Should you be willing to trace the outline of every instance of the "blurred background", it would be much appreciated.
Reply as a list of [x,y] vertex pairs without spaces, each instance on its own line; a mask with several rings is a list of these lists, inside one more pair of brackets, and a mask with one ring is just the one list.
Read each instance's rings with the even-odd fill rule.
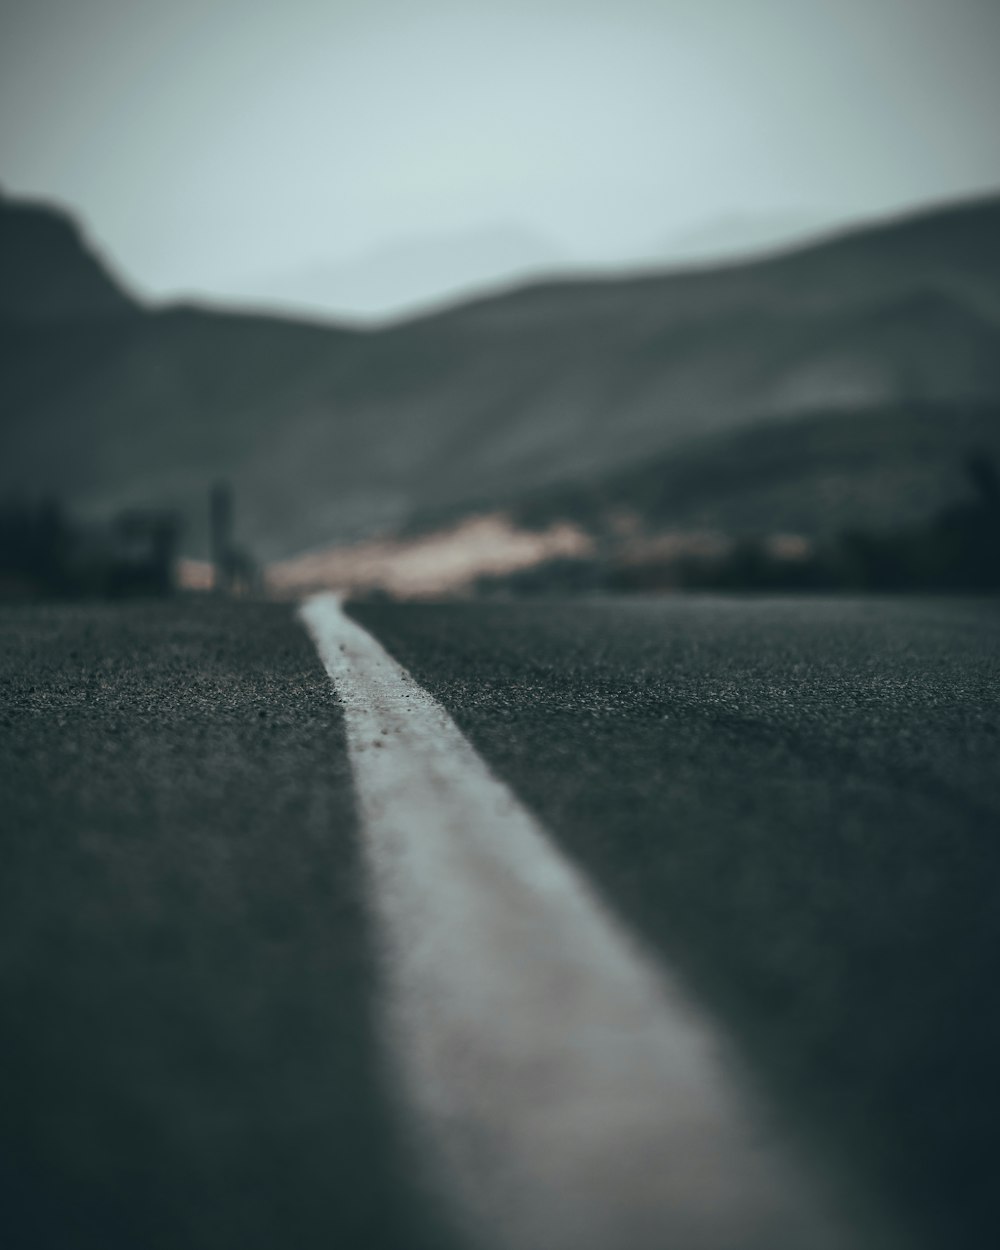
[[279,8],[228,0],[5,0],[0,13],[0,594],[8,596],[158,594],[212,587],[291,596],[321,585],[399,597],[671,588],[980,590],[1000,587],[1000,83],[1000,7],[990,0],[718,0],[569,0],[403,4],[390,0],[290,0]]

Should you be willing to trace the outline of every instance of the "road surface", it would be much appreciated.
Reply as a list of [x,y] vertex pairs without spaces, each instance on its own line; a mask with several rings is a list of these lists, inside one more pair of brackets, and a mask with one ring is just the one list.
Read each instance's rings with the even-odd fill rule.
[[[602,984],[664,985],[722,1057],[712,1090],[740,1081],[781,1167],[860,1230],[894,1228],[898,1245],[981,1246],[989,1236],[998,1148],[1000,1004],[994,985],[1000,867],[1000,612],[990,602],[669,600],[354,607],[353,618],[406,671],[577,884],[588,916],[540,933],[536,948],[570,960],[598,912],[631,970]],[[395,967],[421,966],[396,925],[407,896],[379,887],[366,846],[376,822],[350,738],[352,711],[292,607],[188,600],[165,605],[7,607],[0,615],[0,810],[4,827],[0,879],[0,1184],[5,1246],[438,1247],[503,1241],[502,1159],[432,1147],[411,1097],[462,1060],[414,1070],[386,1018]],[[494,944],[443,944],[434,967],[476,969]],[[564,1044],[570,1051],[611,999],[588,987]],[[461,1197],[483,1176],[497,1226],[476,1230]],[[473,879],[452,873],[454,842],[425,878],[428,892],[452,875],[451,906]],[[542,1182],[536,1206],[551,1245],[554,1183]],[[441,1019],[414,994],[403,1023]],[[506,1203],[529,1211],[523,1176]],[[752,1244],[750,1235],[714,1231],[728,1245]],[[527,1031],[526,1054],[551,1029]],[[524,958],[498,966],[523,979]]]

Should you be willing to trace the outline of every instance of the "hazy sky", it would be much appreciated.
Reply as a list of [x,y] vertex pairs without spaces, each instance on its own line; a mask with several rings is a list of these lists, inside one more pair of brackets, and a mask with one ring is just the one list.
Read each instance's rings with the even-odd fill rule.
[[354,268],[429,238],[439,254],[449,238],[524,238],[533,262],[635,260],[668,252],[673,239],[749,223],[847,218],[1000,186],[1000,0],[493,0],[0,0],[0,182],[9,191],[46,195],[75,208],[124,273],[146,292],[263,293],[284,276]]

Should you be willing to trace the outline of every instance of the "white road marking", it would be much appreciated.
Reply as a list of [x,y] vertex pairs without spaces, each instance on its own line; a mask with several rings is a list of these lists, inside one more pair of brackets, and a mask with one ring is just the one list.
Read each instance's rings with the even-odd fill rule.
[[387,1037],[426,1162],[473,1242],[497,1250],[807,1249],[866,1245],[857,1227],[839,1232],[813,1177],[786,1155],[734,1076],[713,1027],[692,1007],[672,977],[639,952],[533,818],[491,773],[443,709],[328,595],[309,600],[301,612],[342,703],[374,906],[383,939]]

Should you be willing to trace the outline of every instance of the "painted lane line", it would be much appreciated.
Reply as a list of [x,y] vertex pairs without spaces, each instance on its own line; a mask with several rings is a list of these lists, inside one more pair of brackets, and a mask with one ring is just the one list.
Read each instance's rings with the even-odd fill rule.
[[859,1233],[839,1234],[813,1181],[781,1151],[722,1058],[720,1039],[688,1002],[672,978],[636,949],[530,814],[491,773],[442,707],[327,595],[310,599],[301,612],[342,704],[374,910],[384,945],[383,987],[388,1045],[431,1178],[446,1192],[471,1242],[500,1250],[696,1250],[858,1247]]

